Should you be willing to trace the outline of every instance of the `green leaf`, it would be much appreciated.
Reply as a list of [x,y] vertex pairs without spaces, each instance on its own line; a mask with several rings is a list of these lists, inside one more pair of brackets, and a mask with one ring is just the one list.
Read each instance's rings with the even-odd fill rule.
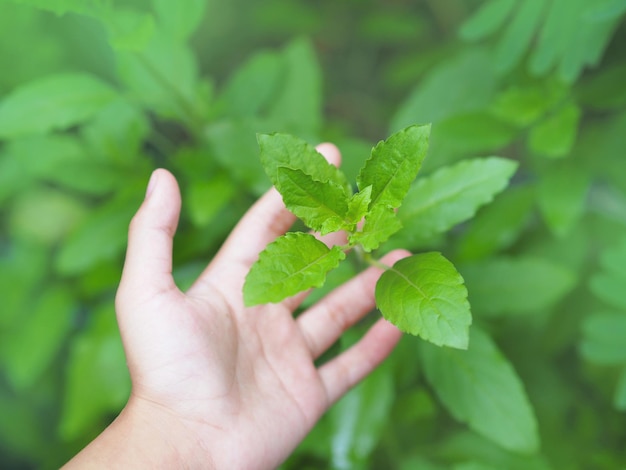
[[288,134],[275,133],[273,134],[259,134],[257,137],[260,150],[260,159],[266,173],[274,185],[278,186],[278,168],[283,167],[299,170],[318,181],[325,182],[331,181],[341,186],[348,187],[349,185],[345,177],[338,168],[331,164],[307,142],[303,140]]
[[471,218],[481,206],[492,201],[495,195],[504,189],[517,168],[517,162],[495,157],[490,158],[467,160],[452,166],[442,168],[430,176],[419,178],[409,191],[402,206],[398,211],[398,215],[409,238],[425,239],[446,231],[458,224]]
[[567,156],[572,149],[576,140],[581,111],[577,105],[572,104],[563,107],[551,116],[539,123],[531,129],[529,136],[528,144],[531,150],[536,154],[550,158],[558,158]]
[[471,17],[465,21],[460,30],[460,37],[466,40],[476,40],[485,38],[497,31],[506,21],[510,15],[516,3],[516,0],[491,0],[483,3],[481,7]]
[[427,153],[430,130],[430,125],[408,127],[395,133],[372,149],[372,155],[366,162],[357,178],[357,183],[360,190],[372,185],[372,191],[370,209],[378,205],[396,208],[400,206],[418,172]]
[[235,194],[237,190],[235,183],[223,172],[215,174],[209,178],[204,178],[192,181],[189,186],[188,191],[188,208],[191,220],[196,226],[205,226],[211,222],[217,214],[229,201]]
[[32,134],[41,134],[56,130],[63,130],[76,125],[81,124],[93,116],[96,112],[115,98],[116,94],[112,88],[97,78],[86,74],[75,73],[54,75],[43,78],[20,86],[5,97],[0,104],[0,139],[9,139]]
[[597,364],[606,365],[626,364],[626,348],[624,348],[624,339],[626,336],[626,315],[622,312],[600,312],[588,316],[582,323],[582,339],[580,343],[581,354],[589,361]]
[[326,273],[336,267],[346,254],[337,245],[331,249],[311,235],[297,232],[290,232],[270,243],[260,255],[258,260],[252,267],[247,275],[243,290],[245,304],[249,306],[266,303],[275,303],[312,287],[320,287],[325,281]]
[[382,275],[376,286],[375,294],[377,305],[384,317],[403,331],[418,336],[439,346],[443,345],[463,349],[467,348],[469,337],[468,333],[472,318],[463,279],[452,264],[439,253],[432,252],[412,256],[400,260]]
[[89,326],[74,339],[71,345],[67,362],[61,420],[59,426],[59,433],[63,439],[69,441],[83,437],[85,433],[92,432],[94,425],[98,427],[107,425],[111,416],[117,414],[127,400],[130,392],[130,382],[123,348],[118,329],[114,310],[111,302],[91,313]]
[[379,247],[379,245],[388,239],[402,228],[402,224],[393,209],[380,205],[374,207],[370,213],[365,216],[365,222],[361,230],[355,233],[348,238],[351,243],[357,243],[361,244],[365,251],[369,252]]
[[539,442],[536,418],[521,381],[511,364],[499,350],[491,338],[477,327],[472,327],[470,345],[468,351],[462,351],[445,348],[438,348],[422,343],[421,356],[426,377],[442,402],[456,419],[467,424],[475,431],[509,450],[526,453],[532,453],[538,450]]
[[15,3],[28,5],[45,10],[50,11],[58,15],[62,15],[68,12],[76,12],[81,13],[85,11],[86,3],[84,0],[11,0]]
[[186,40],[196,29],[201,24],[206,8],[207,3],[206,0],[183,0],[174,2],[167,0],[152,0],[159,21],[165,30],[180,40]]
[[613,398],[613,404],[616,409],[620,411],[626,411],[626,366],[621,371],[619,376]]
[[462,266],[460,269],[466,281],[474,314],[490,315],[519,314],[547,312],[552,306],[566,295],[574,286],[576,279],[576,275],[568,269],[550,261],[538,258],[525,257],[516,259],[506,258],[493,258],[485,261]]
[[368,186],[362,190],[352,195],[352,196],[348,202],[348,219],[356,223],[360,222],[368,213],[371,199],[372,186]]
[[278,167],[276,187],[281,194],[286,207],[294,214],[304,221],[306,225],[323,235],[343,229],[351,230],[352,223],[347,220],[348,206],[348,195],[345,188],[331,181],[323,182],[317,181],[300,170],[296,170],[285,167]]
[[28,313],[26,317],[13,328],[4,338],[0,348],[0,354],[6,375],[16,390],[23,390],[33,385],[46,370],[62,349],[65,339],[73,327],[73,317],[76,307],[74,298],[69,290],[61,286],[51,286],[39,295],[36,303]]
[[598,298],[614,307],[622,309],[626,309],[626,297],[624,294],[624,287],[626,284],[626,239],[616,246],[607,249],[602,252],[600,256],[600,264],[602,269],[593,275],[590,281],[590,286],[591,290]]
[[519,239],[531,216],[535,198],[534,192],[532,187],[522,185],[511,187],[498,195],[492,203],[483,207],[471,221],[457,244],[457,257],[465,261],[479,259],[487,257],[498,251],[508,248]]
[[553,169],[542,172],[541,179],[538,186],[537,201],[542,214],[548,226],[556,236],[563,237],[571,231],[581,219],[584,213],[587,197],[590,187],[590,177],[587,171],[581,169],[575,164],[559,165]]
[[117,6],[116,8],[108,8],[103,10],[99,17],[106,29],[109,37],[109,42],[112,48],[118,51],[137,52],[144,51],[155,35],[155,23],[154,18],[151,14],[124,7]]

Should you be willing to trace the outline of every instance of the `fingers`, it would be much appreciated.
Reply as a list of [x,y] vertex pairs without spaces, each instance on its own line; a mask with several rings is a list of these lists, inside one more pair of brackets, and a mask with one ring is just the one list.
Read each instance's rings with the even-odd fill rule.
[[134,296],[150,296],[176,287],[172,277],[172,248],[173,238],[178,224],[181,202],[178,185],[172,174],[165,170],[159,169],[153,172],[144,201],[130,223],[127,253],[118,296],[124,296],[125,291]]
[[[374,291],[376,283],[383,271],[372,267],[357,276],[336,289],[308,310],[298,317],[297,321],[313,357],[317,358],[333,344],[346,330],[357,322],[375,307]],[[386,264],[391,265],[400,259],[410,254],[403,250],[397,250],[386,255],[381,261]]]
[[[285,208],[282,197],[273,187],[252,206],[236,226],[211,263],[190,291],[201,289],[203,284],[210,281],[213,273],[223,280],[225,272],[237,278],[237,284],[235,288],[240,290],[245,276],[249,268],[257,259],[259,254],[268,244],[287,231],[297,218]],[[325,143],[318,146],[317,150],[325,156],[329,162],[335,165],[340,165],[340,153],[334,145]]]
[[319,373],[327,394],[330,404],[335,402],[376,368],[391,352],[403,334],[394,326],[382,318],[376,322],[359,342],[337,357],[320,367]]

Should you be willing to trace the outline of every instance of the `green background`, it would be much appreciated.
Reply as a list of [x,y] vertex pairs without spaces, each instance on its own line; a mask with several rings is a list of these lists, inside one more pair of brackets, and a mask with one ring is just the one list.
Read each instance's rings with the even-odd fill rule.
[[[626,154],[626,37],[624,0],[297,0],[151,0],[0,0],[0,467],[5,468],[57,468],[103,429],[126,401],[129,383],[112,303],[122,266],[128,222],[142,199],[151,169],[163,166],[176,173],[185,201],[175,249],[175,276],[183,289],[211,258],[235,222],[269,185],[258,161],[257,132],[287,131],[311,142],[333,141],[344,154],[343,168],[352,181],[374,143],[413,123],[433,123],[431,145],[421,176],[470,157],[498,155],[520,162],[509,187],[468,221],[435,236],[417,229],[396,243],[417,252],[436,249],[453,261],[466,280],[475,323],[469,352],[440,351],[411,336],[404,339],[389,361],[329,412],[284,467],[354,469],[613,469],[626,467]],[[341,271],[328,281],[331,287],[353,273]],[[356,340],[351,331],[335,350]]]

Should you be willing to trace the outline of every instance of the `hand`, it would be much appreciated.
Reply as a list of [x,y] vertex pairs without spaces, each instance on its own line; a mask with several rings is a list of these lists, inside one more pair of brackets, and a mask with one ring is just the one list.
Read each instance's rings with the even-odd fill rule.
[[[278,191],[270,190],[244,216],[214,259],[186,293],[179,291],[172,277],[172,244],[182,202],[175,178],[163,169],[153,173],[145,201],[131,222],[127,256],[116,302],[118,320],[132,381],[132,391],[128,404],[112,425],[67,465],[126,468],[189,468],[256,469],[275,468],[288,456],[330,406],[370,372],[390,353],[402,334],[381,318],[355,346],[317,368],[314,362],[348,328],[374,308],[374,285],[381,272],[373,267],[347,282],[296,318],[292,314],[306,295],[299,295],[276,304],[245,308],[241,291],[246,274],[262,249],[291,226],[295,217],[285,209]],[[325,143],[317,148],[335,165],[340,157],[336,147]],[[390,265],[406,253],[395,251],[382,260]]]

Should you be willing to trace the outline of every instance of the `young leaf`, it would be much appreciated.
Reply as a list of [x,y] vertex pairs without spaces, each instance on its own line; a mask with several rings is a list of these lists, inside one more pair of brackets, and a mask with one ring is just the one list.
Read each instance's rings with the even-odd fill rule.
[[372,187],[370,186],[352,195],[348,203],[348,219],[355,223],[355,224],[359,222],[367,215],[369,206],[371,202],[371,197]]
[[260,150],[260,159],[266,173],[276,187],[278,183],[277,169],[283,167],[300,170],[314,179],[323,182],[332,181],[340,186],[349,187],[347,179],[339,169],[330,163],[307,142],[291,135],[287,134],[273,133],[275,134],[259,134],[257,138]]
[[467,160],[452,166],[442,168],[430,176],[420,178],[411,188],[398,212],[398,216],[407,232],[424,239],[443,232],[472,217],[479,207],[491,201],[495,195],[504,189],[517,167],[517,163],[506,159],[493,157],[489,158]]
[[418,336],[439,346],[443,345],[463,349],[467,349],[469,337],[468,333],[472,318],[463,279],[451,263],[439,253],[432,252],[412,256],[401,260],[383,274],[376,285],[375,296],[378,307],[385,318],[403,331]]
[[537,450],[539,443],[536,418],[521,381],[510,363],[502,354],[489,336],[476,327],[472,327],[470,345],[466,352],[444,348],[438,348],[422,343],[421,355],[426,377],[435,390],[439,398],[456,419],[466,423],[477,432],[507,449],[518,452],[531,453]]
[[337,266],[340,261],[345,258],[345,254],[340,247],[335,246],[331,249],[311,235],[297,232],[290,232],[272,242],[260,253],[258,261],[254,264],[247,275],[243,290],[245,304],[249,306],[272,302],[278,302],[308,288],[321,286],[325,282],[326,273]]
[[385,141],[380,142],[372,151],[371,157],[367,161],[357,178],[357,185],[360,190],[372,185],[372,200],[370,209],[378,205],[396,208],[400,206],[419,170],[427,152],[430,130],[430,124],[421,126],[411,126],[392,135]]
[[276,187],[283,197],[284,204],[291,212],[304,221],[306,225],[324,235],[331,232],[350,228],[351,222],[347,221],[348,205],[348,195],[345,188],[331,181],[323,182],[317,181],[300,170],[296,170],[280,166],[277,170],[277,182]]
[[43,134],[53,130],[62,130],[81,123],[93,116],[96,112],[116,97],[115,91],[105,83],[95,77],[85,74],[60,74],[46,77],[20,86],[4,98],[0,103],[0,139],[8,139],[33,134]]
[[365,216],[365,222],[361,231],[354,233],[350,238],[350,243],[360,243],[367,253],[379,247],[381,243],[389,239],[391,236],[402,228],[402,224],[398,219],[394,210],[391,208],[383,206],[375,206],[371,212]]

